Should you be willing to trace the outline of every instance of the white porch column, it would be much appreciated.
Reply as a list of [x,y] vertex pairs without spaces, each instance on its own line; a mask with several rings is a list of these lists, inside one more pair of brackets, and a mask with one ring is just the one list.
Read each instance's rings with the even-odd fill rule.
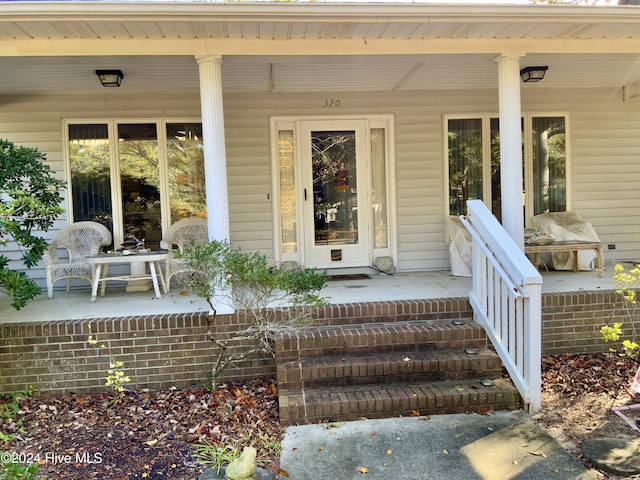
[[[203,134],[205,181],[208,227],[209,240],[230,241],[230,234],[226,158],[222,85],[222,56],[196,57],[199,69],[201,108]],[[216,297],[213,301],[218,314],[234,313],[234,307],[229,303],[231,296],[229,291],[216,291]]]
[[500,153],[502,225],[514,241],[520,248],[524,250],[523,182],[523,170],[521,124],[520,69],[520,57],[501,55],[496,60],[498,64],[499,110]]
[[214,240],[230,240],[228,197],[223,105],[222,90],[222,74],[221,70],[222,60],[221,56],[196,57],[199,69],[201,108],[203,135],[206,196],[209,239]]

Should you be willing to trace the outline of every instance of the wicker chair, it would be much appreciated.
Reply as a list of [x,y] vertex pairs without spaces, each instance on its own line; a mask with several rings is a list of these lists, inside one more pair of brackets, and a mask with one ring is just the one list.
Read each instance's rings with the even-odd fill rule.
[[[160,247],[170,251],[176,248],[182,253],[185,246],[192,241],[196,243],[203,244],[208,241],[207,219],[193,217],[180,220],[169,227],[168,231],[160,243]],[[166,263],[165,270],[165,289],[169,290],[171,278],[176,275],[192,271],[185,261],[172,256]]]
[[[108,229],[100,223],[88,221],[82,221],[70,225],[62,229],[55,235],[43,257],[45,263],[48,297],[53,299],[53,286],[58,280],[67,279],[67,291],[69,291],[72,277],[86,279],[91,283],[93,279],[93,267],[85,262],[85,256],[98,254],[102,246],[111,245],[112,237]],[[58,249],[65,249],[68,253],[68,258],[61,261],[58,255]]]

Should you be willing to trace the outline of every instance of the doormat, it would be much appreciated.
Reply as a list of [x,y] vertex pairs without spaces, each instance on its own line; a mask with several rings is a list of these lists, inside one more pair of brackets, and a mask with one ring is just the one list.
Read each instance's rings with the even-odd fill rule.
[[345,280],[366,279],[371,279],[370,275],[366,274],[339,274],[335,275],[329,275],[329,280]]

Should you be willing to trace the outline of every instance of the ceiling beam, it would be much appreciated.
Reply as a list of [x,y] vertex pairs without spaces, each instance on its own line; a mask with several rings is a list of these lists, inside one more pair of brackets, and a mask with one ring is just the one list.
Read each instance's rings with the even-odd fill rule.
[[538,53],[605,54],[609,53],[640,54],[640,39],[575,39],[571,40],[521,39],[434,39],[423,40],[389,39],[232,39],[118,39],[10,40],[0,42],[0,56],[10,57],[61,56],[152,55],[273,55],[275,51],[279,55],[388,55],[415,54],[511,54]]

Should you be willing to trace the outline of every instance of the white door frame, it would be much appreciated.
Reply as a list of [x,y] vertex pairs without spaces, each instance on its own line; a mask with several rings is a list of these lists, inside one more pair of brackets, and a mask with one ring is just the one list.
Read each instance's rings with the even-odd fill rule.
[[[321,268],[337,268],[370,266],[371,262],[369,209],[370,201],[370,178],[367,158],[369,158],[366,142],[366,120],[328,119],[326,120],[303,120],[299,123],[300,129],[299,143],[300,151],[298,167],[302,177],[300,185],[303,193],[301,207],[298,211],[299,222],[303,227],[303,239],[305,247],[301,256],[305,265]],[[311,137],[313,132],[353,131],[355,136],[356,160],[356,189],[347,184],[345,193],[350,197],[355,194],[357,206],[362,205],[368,208],[356,209],[357,221],[357,236],[352,244],[350,240],[332,240],[327,237],[324,244],[316,239],[316,218],[313,182]],[[341,205],[335,204],[334,215],[333,221],[326,221],[324,225],[330,226],[338,223],[341,216],[346,216],[345,209],[353,213],[351,206],[340,201]],[[333,193],[339,197],[343,197],[343,193]],[[333,187],[329,185],[327,189],[332,191]]]
[[[393,142],[394,136],[393,115],[352,115],[348,116],[298,116],[274,117],[270,118],[271,132],[272,178],[274,257],[275,264],[295,264],[307,267],[326,268],[337,268],[355,266],[364,267],[373,266],[377,257],[390,257],[396,266],[398,261],[396,217],[395,164]],[[325,130],[340,129],[352,122],[362,122],[364,130],[364,144],[362,149],[365,153],[362,174],[367,175],[361,182],[359,173],[358,186],[366,184],[367,196],[363,200],[365,205],[358,205],[360,221],[360,210],[366,209],[367,229],[359,234],[368,236],[367,257],[361,262],[351,265],[346,262],[329,262],[325,264],[306,265],[306,249],[304,225],[302,221],[304,213],[304,194],[302,164],[302,125],[322,125]],[[385,172],[387,192],[386,218],[387,224],[387,241],[385,245],[376,245],[373,241],[373,229],[371,185],[371,133],[373,129],[383,129],[385,137]],[[294,195],[296,205],[295,238],[293,242],[289,241],[285,249],[283,242],[282,218],[280,210],[280,149],[279,138],[280,132],[287,132],[294,144],[295,182],[296,186]]]

